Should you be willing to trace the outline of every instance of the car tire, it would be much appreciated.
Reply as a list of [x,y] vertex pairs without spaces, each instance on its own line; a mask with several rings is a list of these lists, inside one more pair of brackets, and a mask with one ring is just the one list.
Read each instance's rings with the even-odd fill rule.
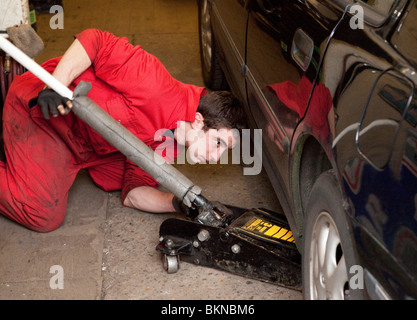
[[227,90],[228,88],[226,79],[219,63],[219,53],[215,41],[211,23],[211,8],[208,0],[198,0],[199,39],[202,74],[205,85],[212,90]]
[[331,170],[322,174],[315,183],[312,189],[307,206],[303,237],[302,273],[303,279],[303,295],[306,300],[335,300],[362,299],[362,287],[355,285],[353,289],[349,284],[351,267],[357,264],[353,248],[352,230],[347,220],[343,204],[343,198],[340,189],[333,171]]

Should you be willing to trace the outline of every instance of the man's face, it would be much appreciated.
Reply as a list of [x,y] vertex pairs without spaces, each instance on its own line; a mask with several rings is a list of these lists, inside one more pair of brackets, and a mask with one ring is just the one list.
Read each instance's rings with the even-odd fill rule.
[[226,128],[222,129],[210,129],[206,131],[199,129],[194,129],[187,134],[187,141],[186,146],[188,147],[187,156],[191,161],[195,163],[218,162],[223,152],[234,147],[236,144],[238,137],[237,130]]

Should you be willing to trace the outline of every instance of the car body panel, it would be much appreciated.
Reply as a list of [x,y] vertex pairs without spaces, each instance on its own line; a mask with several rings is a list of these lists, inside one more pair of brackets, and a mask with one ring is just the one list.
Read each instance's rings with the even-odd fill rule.
[[239,96],[245,104],[251,126],[263,130],[263,163],[284,210],[299,246],[302,234],[305,204],[314,181],[323,172],[332,168],[336,171],[345,199],[345,210],[351,226],[358,263],[364,268],[367,289],[370,298],[417,298],[417,130],[417,103],[414,98],[416,81],[414,72],[417,59],[414,25],[416,13],[415,2],[399,1],[392,2],[393,7],[359,3],[364,8],[365,20],[362,28],[352,29],[352,21],[356,21],[355,12],[350,12],[343,6],[353,1],[335,0],[245,0],[212,0],[213,13],[212,17],[216,42],[220,50],[221,64],[233,92]]
[[[308,102],[318,71],[320,56],[320,48],[314,44],[323,42],[329,35],[334,25],[337,20],[327,21],[323,24],[316,19],[317,13],[316,8],[303,6],[298,1],[275,1],[273,7],[262,1],[251,1],[247,38],[247,86],[248,102],[257,126],[263,130],[263,148],[270,165],[269,176],[279,181],[280,197],[281,203],[285,203],[285,199],[291,199],[294,188],[298,188],[291,179],[292,175],[291,159],[294,155],[294,144],[291,145],[295,129],[304,115]],[[288,218],[295,235],[299,238],[302,232],[302,215],[292,215]],[[292,212],[302,211],[292,200],[284,210]],[[300,100],[293,96],[299,94]]]
[[[411,68],[400,53],[388,46],[384,34],[389,33],[382,28],[378,31],[369,26],[353,32],[345,26],[345,30],[341,28],[332,41],[331,55],[342,61],[342,75],[334,98],[337,119],[333,147],[336,154],[337,167],[343,178],[343,185],[349,206],[347,212],[352,220],[360,265],[371,273],[379,283],[384,283],[384,288],[390,297],[401,298],[416,296],[417,230],[416,220],[413,216],[417,186],[415,163],[415,138],[416,134],[415,125],[411,120],[415,111],[411,99],[414,94],[415,83],[405,76],[403,70]],[[336,78],[333,72],[331,79]]]

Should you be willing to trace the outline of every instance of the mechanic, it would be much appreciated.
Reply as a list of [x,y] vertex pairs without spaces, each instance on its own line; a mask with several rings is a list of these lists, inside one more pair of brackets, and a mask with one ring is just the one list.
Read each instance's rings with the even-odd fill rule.
[[[0,213],[12,220],[32,230],[40,232],[48,232],[57,229],[63,222],[67,207],[68,192],[80,169],[85,169],[97,186],[106,191],[122,190],[121,197],[123,205],[149,212],[173,212],[179,210],[179,201],[173,194],[158,190],[158,182],[128,159],[70,111],[72,103],[48,88],[29,71],[21,76],[16,77],[11,86],[4,107],[3,132],[7,162],[0,162]],[[42,66],[72,90],[82,80],[92,83],[92,88],[87,96],[91,99],[145,143],[165,158],[169,154],[177,155],[177,146],[194,147],[195,152],[190,155],[194,162],[217,161],[223,152],[237,143],[236,129],[242,129],[246,122],[240,103],[228,92],[223,91],[207,92],[205,88],[181,83],[173,78],[158,59],[138,46],[131,45],[126,38],[119,38],[108,32],[92,29],[88,29],[75,36],[75,40],[62,57],[48,60]],[[174,153],[158,149],[159,145],[173,136]],[[161,129],[167,129],[168,135],[156,136]],[[191,131],[195,133],[192,139],[188,138]]]

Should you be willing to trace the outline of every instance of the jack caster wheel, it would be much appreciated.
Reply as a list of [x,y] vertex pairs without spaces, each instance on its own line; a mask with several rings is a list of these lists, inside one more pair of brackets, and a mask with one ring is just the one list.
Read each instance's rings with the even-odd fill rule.
[[179,268],[179,258],[177,255],[173,256],[168,255],[164,254],[163,257],[163,266],[165,270],[168,274],[172,274],[177,272]]

